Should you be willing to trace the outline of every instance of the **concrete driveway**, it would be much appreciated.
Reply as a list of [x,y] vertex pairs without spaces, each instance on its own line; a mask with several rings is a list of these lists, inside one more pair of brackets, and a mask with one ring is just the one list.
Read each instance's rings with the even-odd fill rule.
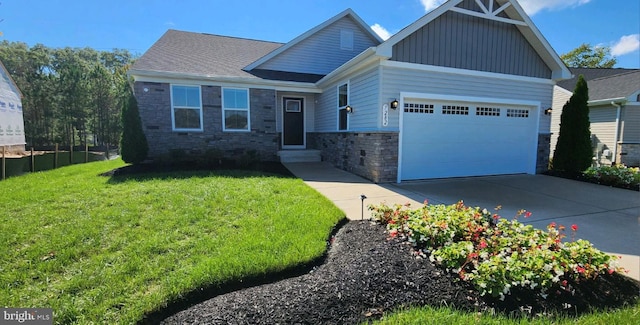
[[575,237],[588,240],[601,250],[623,254],[640,255],[640,192],[626,190],[542,175],[508,175],[506,176],[493,176],[434,180],[385,185],[391,188],[396,188],[407,196],[417,201],[428,199],[430,203],[452,204],[460,200],[464,201],[466,205],[490,209],[499,205],[503,206],[498,214],[505,218],[513,218],[521,208],[533,213],[530,218],[519,217],[519,221],[544,230],[550,222],[564,225],[568,228],[575,223],[579,227]]
[[[469,206],[478,206],[489,210],[501,204],[502,208],[498,213],[503,217],[511,219],[522,208],[532,213],[530,218],[519,217],[519,221],[543,230],[551,222],[564,225],[569,229],[572,224],[579,226],[576,237],[588,240],[598,249],[623,257],[620,264],[630,271],[630,277],[640,280],[640,192],[626,190],[542,175],[515,175],[457,178],[406,182],[399,184],[374,184],[360,177],[335,168],[326,163],[297,163],[285,165],[290,171],[331,200],[346,213],[347,217],[351,219],[370,218],[370,213],[365,209],[363,215],[362,206],[385,202],[391,205],[397,203],[402,204],[409,202],[414,206],[418,206],[426,199],[431,204],[452,204],[462,200]],[[360,199],[362,193],[368,198],[363,203]]]

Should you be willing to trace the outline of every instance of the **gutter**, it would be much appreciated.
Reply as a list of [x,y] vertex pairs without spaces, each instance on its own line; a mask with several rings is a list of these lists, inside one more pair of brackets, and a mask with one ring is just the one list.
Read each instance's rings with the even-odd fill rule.
[[249,78],[226,76],[216,76],[200,74],[178,73],[174,72],[139,70],[132,69],[127,72],[127,76],[133,76],[136,81],[146,81],[144,77],[151,79],[167,79],[190,80],[199,81],[200,84],[207,84],[201,81],[206,81],[212,83],[223,83],[236,84],[251,85],[267,87],[272,87],[276,90],[285,90],[306,92],[313,93],[322,93],[322,90],[317,87],[314,83],[307,83],[287,81],[268,80],[255,78]]

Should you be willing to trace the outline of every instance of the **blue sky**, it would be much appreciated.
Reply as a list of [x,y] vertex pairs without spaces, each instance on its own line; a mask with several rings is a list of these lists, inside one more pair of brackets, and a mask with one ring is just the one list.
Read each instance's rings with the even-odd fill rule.
[[[0,0],[0,40],[24,42],[31,46],[40,43],[50,47],[90,47],[102,50],[124,48],[141,55],[168,29],[173,29],[282,42],[287,42],[347,8],[352,8],[368,25],[375,26],[375,30],[392,34],[402,29],[445,0],[208,0],[113,0],[105,1],[83,0]],[[518,0],[558,54],[568,52],[583,43],[610,46],[618,60],[617,67],[630,68],[640,68],[640,0]]]

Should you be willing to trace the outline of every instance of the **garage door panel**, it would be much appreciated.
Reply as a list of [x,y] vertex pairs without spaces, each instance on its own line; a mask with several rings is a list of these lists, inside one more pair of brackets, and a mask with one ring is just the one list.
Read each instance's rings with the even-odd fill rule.
[[[415,102],[405,99],[405,109],[403,113],[402,140],[401,180],[416,179],[524,173],[529,171],[532,159],[532,150],[537,140],[537,133],[535,119],[535,107],[512,107],[501,104],[490,105],[473,103],[437,102]],[[416,107],[433,107],[432,112],[426,113],[408,112],[407,103]]]

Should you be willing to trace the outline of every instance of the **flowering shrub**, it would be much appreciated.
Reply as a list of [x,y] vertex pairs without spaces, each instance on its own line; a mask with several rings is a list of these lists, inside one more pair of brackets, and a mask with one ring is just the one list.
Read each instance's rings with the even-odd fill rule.
[[517,221],[520,216],[529,217],[531,213],[522,209],[513,220],[506,220],[484,209],[467,207],[461,201],[451,206],[425,204],[422,208],[411,210],[408,205],[390,207],[386,205],[368,206],[376,220],[386,225],[392,237],[400,236],[410,241],[416,249],[419,256],[427,257],[433,262],[458,275],[462,280],[472,282],[482,295],[488,294],[503,299],[511,292],[511,288],[520,287],[533,290],[545,299],[550,289],[570,290],[567,279],[578,282],[596,278],[600,274],[622,271],[616,264],[615,258],[594,248],[587,240],[574,240],[578,225],[571,225],[572,242],[564,242],[566,227],[552,223],[543,231]]
[[582,174],[587,178],[598,183],[613,186],[619,186],[637,189],[640,185],[640,168],[630,168],[623,165],[617,165],[613,166],[590,167]]

